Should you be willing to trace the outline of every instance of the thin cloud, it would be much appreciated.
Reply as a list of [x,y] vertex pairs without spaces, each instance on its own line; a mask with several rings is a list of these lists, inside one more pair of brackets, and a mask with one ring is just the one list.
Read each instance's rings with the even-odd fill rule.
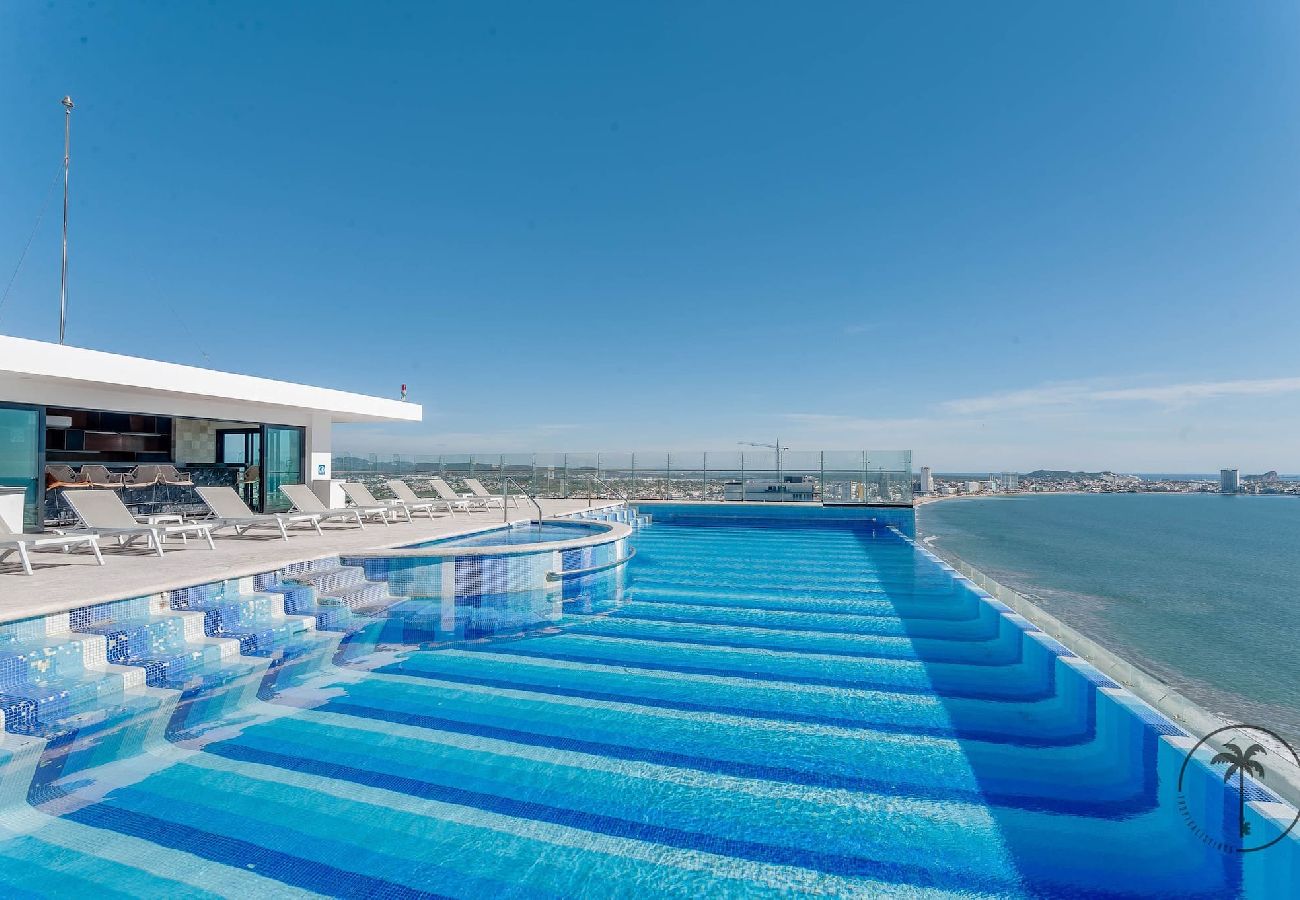
[[1035,409],[1115,402],[1143,402],[1177,406],[1228,396],[1270,396],[1300,392],[1300,377],[1188,383],[1132,387],[1111,387],[1092,382],[1078,382],[1051,384],[1026,389],[951,400],[939,404],[939,410],[952,415],[977,415]]

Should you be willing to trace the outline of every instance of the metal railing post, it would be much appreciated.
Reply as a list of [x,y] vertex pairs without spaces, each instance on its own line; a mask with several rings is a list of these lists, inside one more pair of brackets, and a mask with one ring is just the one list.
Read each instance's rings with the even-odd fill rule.
[[[666,466],[665,495],[669,495],[672,493],[672,480],[671,453],[666,453]],[[670,496],[665,496],[665,499],[675,499]]]
[[707,455],[707,451],[702,453],[703,479],[702,493],[701,500],[707,501],[709,499],[708,490],[708,476]]
[[821,505],[825,506],[825,469],[824,450],[819,451],[820,463],[820,475],[819,486]]
[[638,496],[636,486],[636,475],[635,452],[631,452],[631,487],[630,496]]
[[862,498],[863,502],[867,502],[867,454],[865,450],[862,453]]
[[744,451],[740,451],[740,501],[745,502],[745,462]]

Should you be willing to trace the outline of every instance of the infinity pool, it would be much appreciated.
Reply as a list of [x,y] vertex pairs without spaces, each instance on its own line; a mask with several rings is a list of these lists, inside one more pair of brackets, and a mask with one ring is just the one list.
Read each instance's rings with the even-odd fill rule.
[[[1179,807],[1232,844],[1237,803],[1217,772],[1196,765],[1180,792],[1175,785],[1184,754],[1177,729],[1058,645],[971,588],[897,532],[869,524],[699,522],[649,525],[631,539],[638,552],[620,581],[562,598],[557,616],[535,631],[428,646],[367,643],[366,630],[354,632],[339,660],[306,677],[262,685],[261,699],[236,707],[201,728],[169,726],[168,739],[151,751],[60,778],[0,815],[0,884],[5,895],[524,897],[857,895],[862,896],[1292,896],[1300,859],[1292,837],[1260,853],[1225,852],[1203,841]],[[1246,806],[1256,836],[1279,828],[1254,802]]]

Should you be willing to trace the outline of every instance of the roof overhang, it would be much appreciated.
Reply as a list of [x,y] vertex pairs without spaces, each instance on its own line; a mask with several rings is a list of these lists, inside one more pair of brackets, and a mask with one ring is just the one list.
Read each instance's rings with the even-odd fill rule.
[[0,401],[52,406],[73,406],[163,415],[219,418],[283,424],[301,424],[315,417],[327,417],[334,422],[419,422],[423,416],[421,405],[330,389],[0,335]]

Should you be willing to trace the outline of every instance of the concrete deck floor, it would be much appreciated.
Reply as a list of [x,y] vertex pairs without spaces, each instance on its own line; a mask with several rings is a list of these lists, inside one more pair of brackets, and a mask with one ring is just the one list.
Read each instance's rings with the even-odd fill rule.
[[[322,524],[323,536],[295,526],[287,543],[274,530],[262,529],[237,537],[229,529],[214,536],[216,549],[211,551],[203,540],[169,541],[163,558],[141,548],[119,548],[112,538],[101,540],[106,564],[100,568],[87,551],[40,550],[32,553],[33,576],[24,575],[14,554],[0,564],[0,623],[61,612],[90,604],[140,596],[226,579],[262,573],[296,563],[348,552],[390,548],[504,524],[501,509],[460,513],[431,519],[420,514],[411,523],[369,524],[363,529],[337,523]],[[585,499],[539,501],[546,516],[562,515],[589,508]],[[510,508],[510,522],[529,521],[534,507]],[[616,505],[598,499],[592,508]]]

